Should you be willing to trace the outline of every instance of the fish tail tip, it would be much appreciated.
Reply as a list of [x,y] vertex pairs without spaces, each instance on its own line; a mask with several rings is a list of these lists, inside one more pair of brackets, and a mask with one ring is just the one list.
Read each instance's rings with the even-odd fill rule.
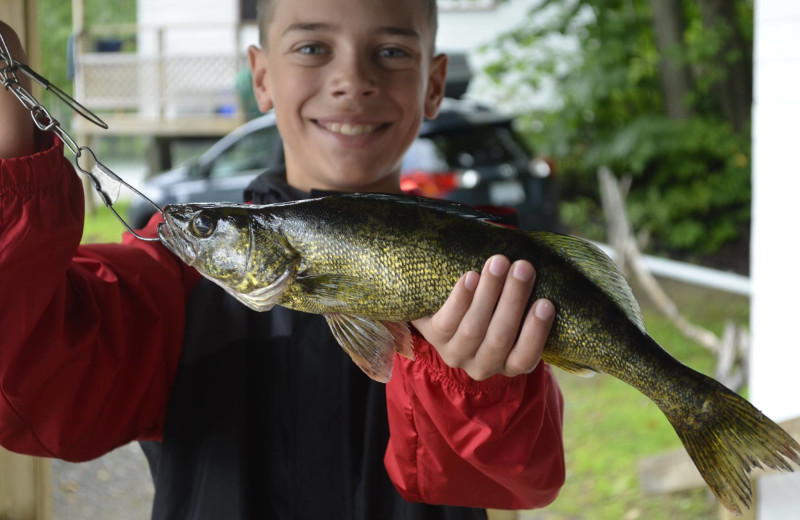
[[743,398],[721,386],[710,393],[703,414],[684,421],[669,417],[691,458],[711,490],[723,505],[736,516],[742,516],[743,508],[749,510],[752,504],[751,473],[753,469],[766,467],[784,471],[793,471],[800,466],[800,444],[785,431]]

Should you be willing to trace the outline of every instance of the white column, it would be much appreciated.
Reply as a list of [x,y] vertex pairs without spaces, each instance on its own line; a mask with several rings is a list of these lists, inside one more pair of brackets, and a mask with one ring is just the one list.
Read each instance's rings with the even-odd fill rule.
[[[753,150],[752,297],[751,317],[752,343],[750,378],[750,394],[752,402],[777,422],[800,416],[800,336],[797,325],[800,321],[800,245],[797,232],[800,224],[800,5],[797,0],[755,0]],[[758,520],[774,520],[800,517],[800,473],[768,476],[758,481]]]

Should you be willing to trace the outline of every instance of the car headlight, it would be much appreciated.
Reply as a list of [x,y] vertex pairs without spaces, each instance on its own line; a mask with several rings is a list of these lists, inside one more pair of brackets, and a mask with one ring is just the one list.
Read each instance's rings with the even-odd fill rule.
[[529,162],[528,169],[530,174],[535,177],[540,178],[545,178],[549,177],[552,173],[552,169],[549,163],[545,160],[541,158],[534,158]]
[[458,178],[458,183],[459,187],[469,189],[474,188],[480,181],[480,174],[475,170],[470,169],[462,172]]

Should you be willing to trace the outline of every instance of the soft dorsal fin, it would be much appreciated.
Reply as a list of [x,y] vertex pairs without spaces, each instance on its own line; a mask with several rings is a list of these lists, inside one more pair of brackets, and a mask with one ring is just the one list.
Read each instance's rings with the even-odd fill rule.
[[632,322],[645,332],[645,326],[639,305],[627,281],[615,264],[603,251],[588,241],[575,237],[540,231],[528,232],[532,238],[560,256],[565,261],[582,273],[609,296]]

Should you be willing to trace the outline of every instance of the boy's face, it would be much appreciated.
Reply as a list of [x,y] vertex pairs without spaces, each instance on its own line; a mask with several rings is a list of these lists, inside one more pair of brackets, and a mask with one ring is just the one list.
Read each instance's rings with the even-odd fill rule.
[[264,50],[251,47],[250,56],[256,97],[263,112],[274,106],[285,149],[288,182],[304,191],[312,188],[351,191],[398,191],[401,160],[417,134],[424,116],[435,117],[444,92],[446,56],[432,57],[433,41],[422,0],[276,0]]

